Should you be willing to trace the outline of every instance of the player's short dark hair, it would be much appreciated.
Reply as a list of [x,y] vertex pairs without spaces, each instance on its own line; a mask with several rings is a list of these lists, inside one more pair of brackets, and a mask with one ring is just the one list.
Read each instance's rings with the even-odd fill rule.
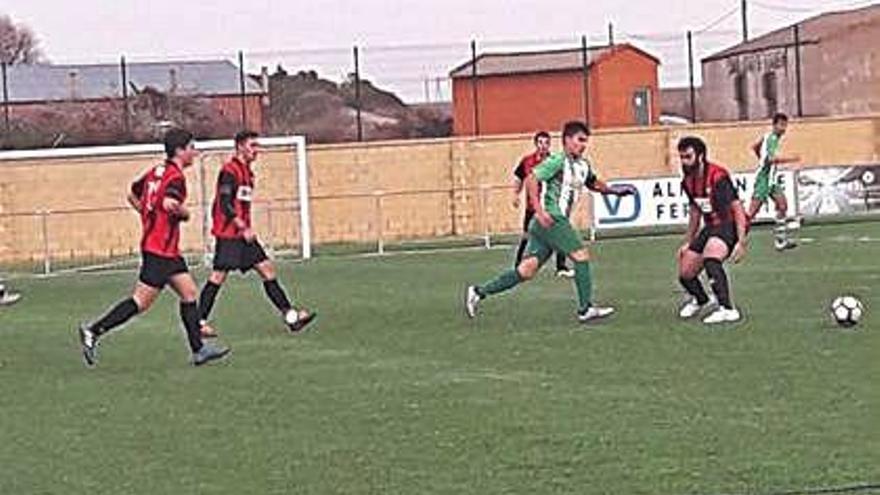
[[785,113],[779,112],[774,114],[773,119],[772,121],[774,125],[779,123],[782,122],[788,122],[788,117]]
[[545,138],[550,139],[550,135],[547,131],[541,130],[534,134],[533,138],[533,142],[537,144],[538,140],[542,138]]
[[235,145],[238,146],[250,139],[253,139],[259,137],[259,134],[257,132],[250,130],[242,130],[237,132],[234,138]]
[[683,152],[689,149],[693,149],[698,158],[701,154],[704,158],[708,158],[707,146],[701,138],[694,136],[688,136],[680,139],[677,146],[679,152]]
[[178,128],[172,128],[165,133],[164,140],[164,148],[167,158],[171,159],[174,157],[178,149],[184,149],[194,140],[194,135],[190,132],[186,130]]
[[579,133],[583,133],[589,136],[591,133],[589,128],[585,122],[579,121],[568,121],[563,127],[562,131],[562,135],[563,139],[574,136]]

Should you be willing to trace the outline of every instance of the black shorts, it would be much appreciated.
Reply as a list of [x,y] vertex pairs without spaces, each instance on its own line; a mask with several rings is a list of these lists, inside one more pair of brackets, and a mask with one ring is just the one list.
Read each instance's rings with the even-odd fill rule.
[[215,251],[213,261],[213,270],[228,272],[230,271],[239,270],[243,273],[248,271],[258,264],[268,259],[268,257],[260,244],[256,241],[249,243],[242,239],[216,239]]
[[528,232],[530,223],[534,216],[534,211],[530,209],[528,209],[525,211],[523,223],[522,232],[526,233]]
[[710,237],[716,237],[722,240],[728,248],[728,256],[731,254],[738,241],[738,236],[735,224],[731,223],[726,223],[719,226],[708,227],[704,227],[693,241],[689,244],[689,250],[702,254]]
[[158,289],[162,289],[174,275],[188,272],[188,267],[183,257],[167,258],[150,253],[142,252],[142,262],[139,276],[139,280],[143,283],[151,287]]

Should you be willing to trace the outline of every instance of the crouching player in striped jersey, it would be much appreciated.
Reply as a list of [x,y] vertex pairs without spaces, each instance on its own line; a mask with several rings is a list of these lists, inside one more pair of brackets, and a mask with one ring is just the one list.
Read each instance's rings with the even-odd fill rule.
[[[747,249],[748,218],[727,170],[716,164],[709,162],[705,143],[698,137],[685,137],[678,142],[678,149],[683,175],[682,185],[690,203],[689,220],[685,242],[678,252],[679,279],[681,284],[692,297],[680,310],[680,318],[693,318],[717,301],[718,307],[702,321],[708,324],[735,322],[742,316],[732,303],[728,278],[723,266],[724,261],[731,257],[736,264],[744,257]],[[698,277],[704,268],[708,274],[715,297],[715,302],[707,295]]]

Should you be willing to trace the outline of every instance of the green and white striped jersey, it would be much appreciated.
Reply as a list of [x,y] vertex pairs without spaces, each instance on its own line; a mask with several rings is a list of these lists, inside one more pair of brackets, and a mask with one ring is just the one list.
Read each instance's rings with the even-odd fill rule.
[[568,218],[582,188],[592,186],[597,179],[588,160],[584,158],[573,158],[562,152],[552,154],[533,170],[537,180],[543,182],[542,193],[542,203],[546,211],[553,216]]
[[760,148],[760,154],[758,167],[756,172],[759,174],[770,174],[770,176],[775,176],[777,172],[777,165],[771,161],[776,157],[780,144],[780,136],[779,136],[773,132],[769,132],[763,137]]

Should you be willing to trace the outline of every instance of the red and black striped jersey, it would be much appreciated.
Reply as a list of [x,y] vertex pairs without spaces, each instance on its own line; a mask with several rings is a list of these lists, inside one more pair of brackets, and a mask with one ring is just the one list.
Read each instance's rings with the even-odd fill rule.
[[705,225],[714,227],[734,222],[733,209],[733,203],[739,198],[735,187],[727,170],[719,165],[707,162],[702,174],[695,173],[685,176],[682,181],[682,186],[689,200],[690,204],[698,208],[702,214]]
[[175,258],[180,256],[179,244],[180,232],[180,218],[170,212],[166,211],[163,205],[164,198],[169,197],[181,202],[185,202],[187,193],[186,188],[186,179],[182,171],[177,164],[171,161],[153,167],[131,186],[131,192],[139,199],[142,206],[140,213],[143,231],[141,245],[142,251],[166,258]]
[[212,210],[212,233],[215,237],[223,239],[233,239],[242,238],[242,231],[236,227],[233,220],[237,217],[242,220],[247,227],[251,228],[251,205],[253,197],[254,179],[254,174],[250,166],[234,157],[224,164],[218,176],[217,187]]

